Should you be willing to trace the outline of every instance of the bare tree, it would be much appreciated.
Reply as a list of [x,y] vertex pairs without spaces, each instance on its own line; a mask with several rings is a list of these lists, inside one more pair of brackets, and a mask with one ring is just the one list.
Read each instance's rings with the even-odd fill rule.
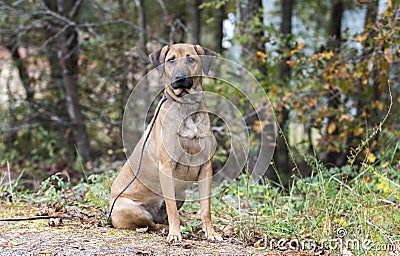
[[200,8],[199,8],[202,2],[201,0],[187,0],[187,4],[186,5],[188,9],[190,20],[188,23],[188,31],[189,29],[188,38],[188,42],[192,44],[200,44],[201,34],[201,12]]
[[144,0],[135,0],[135,3],[137,7],[138,11],[138,25],[140,30],[139,34],[140,52],[140,57],[142,69],[142,77],[145,77],[147,73],[148,56],[147,47],[147,36],[146,27],[147,23],[146,18],[146,14],[144,6]]
[[71,0],[57,1],[47,0],[41,2],[42,8],[50,14],[51,18],[46,28],[46,36],[48,40],[54,48],[52,54],[56,54],[61,72],[63,86],[65,90],[66,106],[72,125],[71,126],[75,144],[79,155],[84,162],[90,160],[90,152],[89,137],[86,128],[85,119],[83,115],[79,97],[78,84],[78,77],[79,71],[78,66],[79,44],[79,32],[73,20],[77,18],[82,0]]

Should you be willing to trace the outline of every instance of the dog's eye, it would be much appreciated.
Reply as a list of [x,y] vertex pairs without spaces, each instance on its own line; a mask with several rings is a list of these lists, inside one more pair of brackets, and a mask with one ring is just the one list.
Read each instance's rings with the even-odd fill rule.
[[192,57],[188,57],[187,60],[189,64],[192,64],[196,62],[196,59]]
[[175,60],[176,59],[172,58],[166,61],[168,62],[166,63],[170,64],[174,64]]

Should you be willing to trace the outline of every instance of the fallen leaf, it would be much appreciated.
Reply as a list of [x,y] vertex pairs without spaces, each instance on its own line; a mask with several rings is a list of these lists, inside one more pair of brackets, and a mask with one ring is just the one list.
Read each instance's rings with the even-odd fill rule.
[[363,178],[364,183],[370,183],[372,180],[373,179],[369,176]]
[[137,227],[136,232],[140,233],[144,233],[148,231],[148,227],[144,227],[146,228],[138,228]]
[[50,220],[49,218],[48,225],[51,227],[56,227],[63,226],[63,222],[61,218],[51,218]]
[[40,255],[44,255],[42,254],[47,255],[53,254],[52,253],[52,251],[41,251],[37,253]]
[[253,244],[253,245],[255,248],[264,247],[265,246],[264,239],[259,239],[258,241]]

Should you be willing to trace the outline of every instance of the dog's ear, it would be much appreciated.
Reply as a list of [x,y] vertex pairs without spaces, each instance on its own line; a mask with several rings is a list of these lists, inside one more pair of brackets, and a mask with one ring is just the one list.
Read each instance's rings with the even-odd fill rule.
[[167,46],[165,46],[161,49],[157,51],[150,54],[149,57],[150,60],[153,67],[153,68],[157,68],[158,71],[160,75],[160,77],[163,75],[164,71],[164,66],[163,66],[165,59],[166,56],[170,47],[168,44]]
[[205,75],[207,75],[215,58],[217,54],[215,52],[203,47],[199,45],[195,45],[195,49],[198,55],[202,56],[204,57],[200,57],[202,61],[202,68]]

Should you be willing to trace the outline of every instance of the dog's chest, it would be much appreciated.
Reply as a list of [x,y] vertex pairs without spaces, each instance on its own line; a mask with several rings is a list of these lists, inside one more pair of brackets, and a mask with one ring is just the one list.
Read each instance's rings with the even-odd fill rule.
[[176,115],[166,115],[167,118],[163,120],[163,123],[161,136],[162,145],[170,158],[184,166],[199,166],[210,160],[215,151],[215,139],[211,131],[208,114],[203,110],[197,108],[195,109],[187,109],[173,112]]
[[178,136],[179,143],[182,148],[186,153],[191,155],[195,155],[202,151],[206,147],[210,147],[209,143],[213,136],[210,132],[208,120],[204,113],[195,113],[183,119],[183,120],[177,132]]
[[197,139],[201,138],[208,129],[205,118],[199,113],[195,113],[183,119],[178,129],[178,133],[179,137],[190,140]]

